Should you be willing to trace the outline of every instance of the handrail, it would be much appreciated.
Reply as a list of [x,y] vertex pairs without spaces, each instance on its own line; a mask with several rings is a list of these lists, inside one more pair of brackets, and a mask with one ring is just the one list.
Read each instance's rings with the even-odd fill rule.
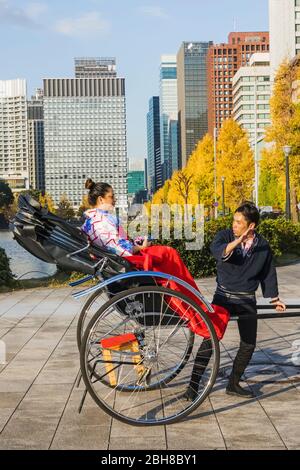
[[83,291],[72,294],[72,295],[76,300],[84,296],[89,295],[99,290],[101,290],[111,284],[120,281],[137,277],[157,277],[171,281],[173,281],[180,285],[184,287],[192,293],[201,300],[201,301],[211,313],[215,312],[212,306],[199,291],[192,287],[191,285],[175,276],[160,272],[148,271],[135,271],[133,272],[125,273],[115,276],[96,285]]

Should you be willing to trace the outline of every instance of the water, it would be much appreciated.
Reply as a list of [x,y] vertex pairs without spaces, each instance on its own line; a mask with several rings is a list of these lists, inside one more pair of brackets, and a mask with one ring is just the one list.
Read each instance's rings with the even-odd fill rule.
[[8,230],[0,230],[0,247],[5,249],[7,255],[10,259],[10,265],[12,273],[18,278],[22,275],[22,279],[40,278],[52,275],[56,272],[56,266],[53,264],[49,264],[42,261],[32,255],[20,246],[13,238],[12,232]]

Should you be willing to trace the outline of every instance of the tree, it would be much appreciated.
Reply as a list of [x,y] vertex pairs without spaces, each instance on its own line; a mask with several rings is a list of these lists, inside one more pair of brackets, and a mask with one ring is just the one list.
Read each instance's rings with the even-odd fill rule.
[[13,192],[12,191],[8,184],[4,181],[2,179],[0,182],[0,210],[3,209],[7,209],[9,205],[13,204],[14,200]]
[[254,162],[253,153],[250,147],[248,134],[234,120],[230,119],[224,122],[219,135],[217,153],[217,187],[219,200],[221,196],[221,176],[226,177],[226,206],[233,210],[239,205],[242,201],[252,199],[253,184],[254,176]]
[[170,180],[167,180],[162,188],[159,189],[153,196],[152,200],[152,204],[164,204],[168,203],[168,198],[170,187]]
[[214,143],[212,138],[208,133],[198,144],[188,161],[187,168],[188,173],[193,176],[193,188],[195,195],[195,202],[200,204],[200,203],[207,207],[210,207],[214,193]]
[[88,196],[86,195],[84,196],[83,196],[81,204],[77,212],[77,217],[81,218],[82,217],[83,217],[84,212],[90,208],[90,206],[88,200]]
[[183,204],[187,205],[189,201],[189,197],[192,189],[193,181],[193,177],[192,175],[188,173],[187,169],[176,171],[173,176],[174,184],[174,185],[179,196],[183,199]]
[[[298,198],[300,197],[300,103],[293,100],[293,84],[300,79],[300,66],[296,63],[284,62],[280,67],[276,76],[272,97],[270,101],[271,115],[272,125],[267,129],[266,136],[266,141],[273,144],[271,148],[263,152],[261,164],[261,177],[262,183],[264,186],[269,178],[268,189],[268,194],[274,194],[274,201],[271,205],[277,204],[283,209],[285,205],[285,159],[282,146],[289,145],[293,148],[289,158],[290,164],[290,172],[291,192],[295,191]],[[261,190],[261,203],[265,201],[263,190]],[[265,185],[262,189],[267,190]]]
[[40,196],[39,201],[42,207],[43,207],[47,208],[50,212],[55,214],[56,211],[55,208],[53,200],[49,194],[48,193],[44,193],[46,194]]
[[259,199],[259,206],[275,206],[280,208],[284,208],[285,194],[285,172],[283,159],[281,154],[277,152],[275,145],[272,149],[263,149],[260,165]]
[[75,212],[70,202],[65,194],[64,193],[61,197],[58,207],[56,212],[59,217],[66,219],[70,219],[74,217],[75,216]]
[[23,191],[19,194],[25,195],[29,195],[36,200],[39,201],[41,196],[42,196],[42,192],[40,190],[34,189],[31,189]]

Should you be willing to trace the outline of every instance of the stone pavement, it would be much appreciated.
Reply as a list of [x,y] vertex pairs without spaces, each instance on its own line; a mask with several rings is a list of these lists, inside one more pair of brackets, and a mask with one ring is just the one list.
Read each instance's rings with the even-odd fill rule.
[[[228,396],[224,392],[226,382],[222,377],[218,379],[210,396],[196,411],[183,422],[168,426],[140,428],[128,426],[109,417],[88,397],[81,415],[76,412],[82,393],[82,386],[77,390],[75,384],[79,366],[75,336],[77,317],[82,303],[71,299],[72,288],[50,289],[41,288],[0,295],[0,339],[5,342],[7,350],[6,365],[0,365],[0,449],[99,449],[103,450],[130,449],[180,450],[185,449],[300,449],[300,370],[292,362],[293,342],[300,339],[300,318],[259,321],[258,346],[246,375],[247,383],[256,393],[256,399],[246,400]],[[300,302],[300,264],[278,268],[281,296],[288,302]],[[229,369],[238,345],[237,325],[232,321],[221,345],[221,364]],[[198,281],[202,292],[211,300],[215,282],[213,278]]]

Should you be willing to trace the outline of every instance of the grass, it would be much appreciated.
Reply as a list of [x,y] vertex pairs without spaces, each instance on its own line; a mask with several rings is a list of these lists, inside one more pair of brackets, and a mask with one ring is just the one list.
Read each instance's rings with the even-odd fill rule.
[[[12,280],[10,284],[6,285],[0,286],[0,293],[12,292],[18,290],[38,288],[44,287],[55,288],[59,288],[68,287],[70,282],[84,277],[84,275],[79,273],[71,273],[58,272],[52,276],[41,278],[37,278],[21,280]],[[93,285],[93,281],[90,281],[84,284],[86,286]]]

